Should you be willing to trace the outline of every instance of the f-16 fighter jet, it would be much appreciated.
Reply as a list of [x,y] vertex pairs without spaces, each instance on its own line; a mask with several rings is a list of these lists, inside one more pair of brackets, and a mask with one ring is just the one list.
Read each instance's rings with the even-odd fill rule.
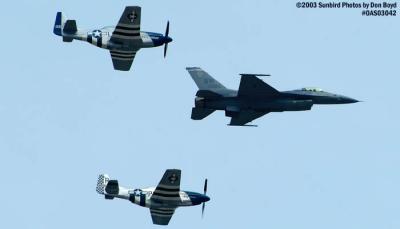
[[181,170],[173,169],[167,169],[157,187],[140,189],[133,189],[121,187],[117,180],[110,180],[109,176],[105,174],[99,176],[96,190],[99,194],[103,194],[106,199],[110,199],[119,198],[128,200],[133,203],[150,209],[150,211],[153,223],[159,225],[168,225],[171,218],[174,213],[176,208],[181,207],[198,205],[202,204],[202,214],[204,213],[205,203],[211,199],[206,195],[207,189],[207,179],[205,180],[204,189],[204,194],[180,190]]
[[194,120],[202,120],[216,110],[224,110],[226,116],[231,117],[230,125],[235,126],[243,126],[252,121],[262,116],[271,112],[296,111],[301,111],[310,110],[314,104],[341,104],[354,103],[358,102],[357,100],[344,96],[323,91],[317,88],[304,88],[296,90],[280,92],[263,81],[256,76],[269,76],[261,74],[241,74],[241,81],[238,91],[228,89],[200,68],[196,67],[188,67],[187,70],[199,88],[196,95],[195,102],[195,106],[192,110],[191,118]]
[[169,21],[164,35],[158,33],[146,32],[140,31],[141,13],[141,8],[137,6],[128,6],[125,9],[116,27],[112,26],[104,27],[100,29],[85,30],[77,28],[76,20],[66,20],[60,11],[57,14],[53,32],[57,35],[62,37],[64,42],[71,42],[74,40],[79,40],[86,41],[98,47],[110,50],[114,69],[124,71],[129,71],[136,54],[141,48],[149,48],[164,45],[164,58],[166,55],[168,44],[173,40],[168,36],[169,32]]

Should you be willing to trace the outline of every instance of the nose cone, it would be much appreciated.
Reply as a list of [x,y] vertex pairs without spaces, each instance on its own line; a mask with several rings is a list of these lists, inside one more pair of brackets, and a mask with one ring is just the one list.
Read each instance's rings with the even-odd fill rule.
[[173,39],[171,37],[167,36],[168,37],[164,37],[164,41],[165,43],[169,43],[173,41]]
[[207,196],[202,194],[196,193],[194,193],[189,195],[191,201],[193,205],[197,205],[201,204],[205,202],[207,202],[211,199]]
[[200,195],[195,199],[198,199],[194,202],[197,202],[199,204],[206,202],[207,202],[211,199],[207,196],[205,195]]
[[348,97],[343,96],[340,98],[340,102],[344,104],[355,103],[359,102],[358,100]]

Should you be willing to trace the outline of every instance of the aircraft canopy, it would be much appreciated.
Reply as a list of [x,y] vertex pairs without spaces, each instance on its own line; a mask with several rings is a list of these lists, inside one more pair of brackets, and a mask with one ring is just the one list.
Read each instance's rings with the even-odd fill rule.
[[319,88],[313,87],[306,87],[301,89],[303,91],[319,92],[322,92],[323,90]]

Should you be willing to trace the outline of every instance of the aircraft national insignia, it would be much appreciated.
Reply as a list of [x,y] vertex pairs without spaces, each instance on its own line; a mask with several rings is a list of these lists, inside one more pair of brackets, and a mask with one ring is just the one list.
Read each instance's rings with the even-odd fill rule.
[[131,11],[133,12],[127,15],[129,16],[127,16],[129,20],[129,21],[133,23],[134,21],[137,17],[136,13],[134,12],[136,11]]
[[96,38],[100,38],[102,36],[102,32],[99,30],[95,30],[92,32],[92,36]]
[[178,178],[176,174],[173,174],[168,178],[171,184],[174,184],[175,182]]

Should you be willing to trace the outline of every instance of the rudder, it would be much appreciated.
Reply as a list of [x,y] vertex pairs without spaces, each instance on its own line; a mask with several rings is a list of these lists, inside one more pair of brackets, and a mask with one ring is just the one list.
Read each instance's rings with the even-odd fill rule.
[[53,30],[53,32],[55,35],[63,37],[63,41],[66,42],[72,42],[74,38],[68,35],[73,35],[77,33],[78,31],[77,25],[75,20],[66,20],[62,12],[57,12],[56,18]]
[[64,26],[65,22],[65,18],[63,16],[62,12],[57,12],[56,18],[53,30],[53,32],[55,35],[62,36],[62,30]]
[[110,181],[110,177],[106,174],[101,174],[100,176],[99,174],[96,190],[99,194],[101,194],[105,195],[106,193],[106,187],[109,181]]

